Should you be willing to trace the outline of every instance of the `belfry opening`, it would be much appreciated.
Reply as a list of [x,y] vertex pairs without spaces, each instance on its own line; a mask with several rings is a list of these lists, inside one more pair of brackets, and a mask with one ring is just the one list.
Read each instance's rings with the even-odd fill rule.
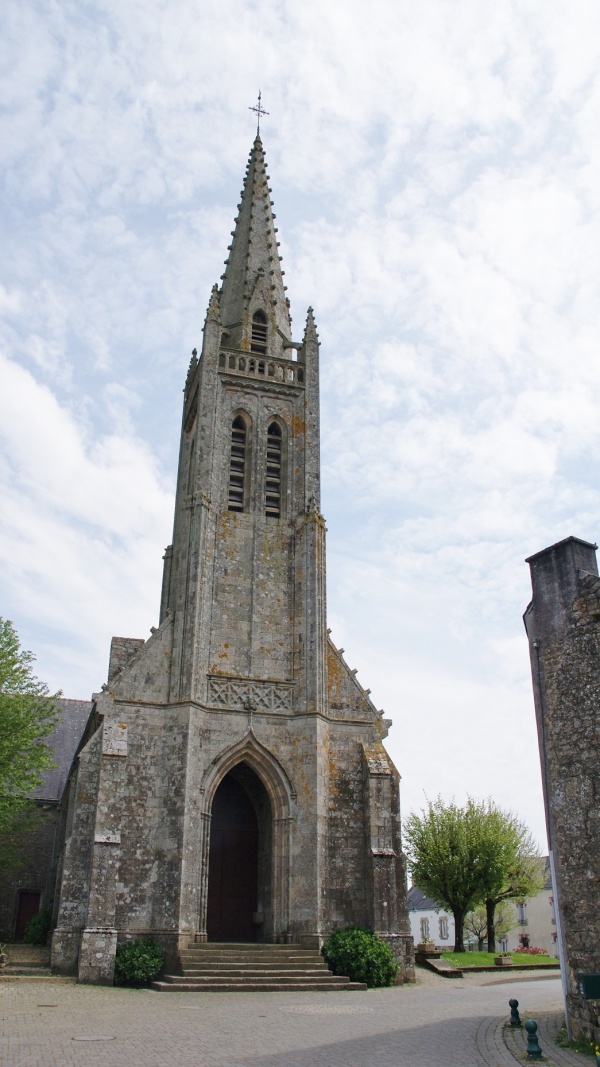
[[260,777],[243,761],[226,774],[215,792],[211,812],[207,907],[207,939],[211,942],[251,942],[269,939],[272,925],[271,917],[272,818],[271,803]]

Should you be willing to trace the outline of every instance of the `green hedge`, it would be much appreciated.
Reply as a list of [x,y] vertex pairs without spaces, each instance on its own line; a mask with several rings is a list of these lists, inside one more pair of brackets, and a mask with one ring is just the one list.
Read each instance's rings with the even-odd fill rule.
[[376,934],[367,929],[356,926],[335,931],[324,945],[323,954],[328,965],[335,974],[348,976],[352,981],[363,982],[371,988],[390,986],[395,982],[398,968],[388,944],[380,940]]
[[52,923],[52,912],[50,908],[43,908],[26,923],[23,939],[25,943],[45,947]]
[[164,959],[162,951],[152,938],[144,938],[123,943],[117,946],[114,976],[114,984],[118,986],[128,986],[145,984],[155,978],[162,968]]

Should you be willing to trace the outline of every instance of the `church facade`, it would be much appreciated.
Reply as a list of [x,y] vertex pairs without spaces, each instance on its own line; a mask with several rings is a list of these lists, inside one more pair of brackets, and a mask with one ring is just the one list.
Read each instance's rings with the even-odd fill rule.
[[52,960],[54,969],[89,982],[111,983],[117,942],[129,936],[153,936],[162,946],[171,969],[190,941],[281,942],[317,948],[334,928],[359,923],[374,929],[391,944],[405,980],[413,976],[413,961],[400,833],[399,776],[382,743],[389,726],[330,639],[326,621],[325,523],[320,509],[319,400],[319,341],[310,308],[300,343],[293,340],[262,144],[257,134],[250,156],[221,288],[214,287],[206,315],[201,356],[193,355],[185,386],[173,538],[165,554],[159,625],[148,639],[113,638],[106,685],[94,697],[94,711],[69,784]]

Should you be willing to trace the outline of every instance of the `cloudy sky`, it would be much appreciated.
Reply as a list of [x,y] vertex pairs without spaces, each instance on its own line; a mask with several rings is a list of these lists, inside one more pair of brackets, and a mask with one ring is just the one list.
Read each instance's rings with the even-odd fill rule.
[[600,534],[599,304],[600,246],[600,8],[595,0],[435,0],[359,3],[355,0],[53,0],[4,0],[1,31],[0,450],[0,615],[10,618],[38,658],[38,674],[69,697],[86,698],[105,680],[110,635],[145,636],[157,621],[162,551],[170,540],[182,387],[192,347],[197,346],[211,286],[220,276],[255,126],[250,110],[260,86],[269,113],[262,125],[297,339],[312,303],[322,343],[323,509],[328,525],[328,593],[331,636],[394,724],[388,744],[403,776],[403,811],[422,806],[425,796],[491,796],[524,818],[546,847],[527,649],[521,619],[531,593],[526,556],[570,534],[594,541]]

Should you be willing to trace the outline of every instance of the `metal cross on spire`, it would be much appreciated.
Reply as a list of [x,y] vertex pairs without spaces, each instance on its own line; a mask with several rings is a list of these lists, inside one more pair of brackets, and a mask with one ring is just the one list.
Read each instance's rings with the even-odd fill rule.
[[248,108],[257,114],[257,135],[261,134],[260,133],[260,119],[262,115],[267,115],[270,113],[263,108],[262,109],[261,100],[261,92],[259,89],[258,97],[258,101],[257,105],[253,107]]

